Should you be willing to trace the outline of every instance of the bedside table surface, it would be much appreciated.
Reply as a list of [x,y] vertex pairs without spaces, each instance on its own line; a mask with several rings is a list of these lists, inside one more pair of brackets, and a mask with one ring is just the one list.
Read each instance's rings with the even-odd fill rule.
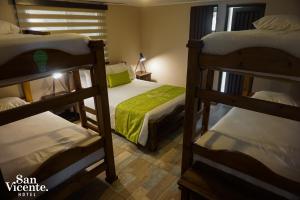
[[142,80],[147,81],[151,81],[151,74],[153,73],[147,72],[139,71],[137,72],[136,73],[136,78]]
[[136,76],[145,76],[153,74],[149,72],[137,71],[136,74]]

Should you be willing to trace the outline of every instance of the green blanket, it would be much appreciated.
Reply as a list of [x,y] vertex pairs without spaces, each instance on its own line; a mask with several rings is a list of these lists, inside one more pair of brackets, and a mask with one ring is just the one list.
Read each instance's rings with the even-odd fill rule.
[[116,109],[115,122],[115,130],[119,133],[123,135],[129,140],[135,143],[137,143],[140,134],[144,119],[146,113],[163,104],[171,100],[185,92],[185,88],[172,86],[168,85],[163,85],[163,86],[156,88],[124,101],[118,105]]

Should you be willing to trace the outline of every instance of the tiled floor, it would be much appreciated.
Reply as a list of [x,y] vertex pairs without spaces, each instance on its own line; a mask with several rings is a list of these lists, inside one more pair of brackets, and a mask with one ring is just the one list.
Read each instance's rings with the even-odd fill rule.
[[[84,199],[95,200],[104,199],[115,200],[130,199],[145,200],[149,199],[154,200],[165,200],[180,199],[180,191],[178,188],[177,182],[180,175],[182,147],[182,129],[167,135],[161,142],[159,150],[155,153],[145,152],[137,148],[138,147],[119,136],[113,134],[113,141],[116,167],[116,171],[119,179],[111,185],[104,182],[105,175],[103,174],[99,175],[95,180],[78,192],[70,197],[70,199]],[[211,125],[213,124],[228,111],[228,108],[218,108],[214,107],[212,110]]]
[[119,179],[111,185],[105,183],[104,179],[105,175],[103,174],[99,175],[92,183],[88,185],[79,192],[73,195],[70,199],[136,199],[140,200],[145,199],[164,199],[168,200],[173,199],[179,199],[180,195],[180,192],[178,188],[177,181],[180,174],[182,145],[182,130],[178,130],[178,131],[165,138],[163,142],[159,145],[163,147],[155,153],[145,152],[137,148],[136,145],[132,144],[120,136],[113,135],[114,150],[116,167],[117,174]]

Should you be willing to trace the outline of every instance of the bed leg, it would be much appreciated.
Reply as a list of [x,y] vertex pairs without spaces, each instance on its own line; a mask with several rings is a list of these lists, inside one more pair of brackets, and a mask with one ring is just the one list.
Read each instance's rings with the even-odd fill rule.
[[106,170],[106,179],[105,177],[106,183],[107,181],[110,185],[111,184],[118,179],[118,177],[115,173],[111,173],[110,170]]
[[148,148],[151,152],[155,152],[156,151],[158,147],[157,136],[158,132],[157,129],[158,131],[157,123],[153,122],[154,121],[149,121],[148,128],[149,133],[148,142]]
[[189,200],[190,199],[190,195],[188,190],[184,188],[181,188],[181,200]]
[[110,184],[111,184],[117,180],[118,180],[118,176],[115,175],[111,176],[106,173],[106,176],[105,181],[109,183]]

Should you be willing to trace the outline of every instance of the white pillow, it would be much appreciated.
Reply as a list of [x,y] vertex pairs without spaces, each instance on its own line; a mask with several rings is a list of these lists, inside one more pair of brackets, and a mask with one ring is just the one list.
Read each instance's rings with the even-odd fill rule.
[[299,31],[300,29],[300,17],[295,15],[268,15],[270,16],[266,16],[254,22],[253,25],[259,30],[264,30],[283,31]]
[[[124,63],[117,63],[119,64],[107,65],[106,66],[106,74],[113,74],[123,72],[127,70],[128,70],[129,75],[131,80],[132,80],[135,78],[135,74],[130,66],[128,66]],[[91,81],[90,70],[79,70],[80,74],[81,83],[83,88],[91,87],[92,86]]]
[[129,75],[131,80],[133,80],[135,77],[135,75],[132,68],[129,66],[128,66],[124,63],[117,63],[119,64],[107,65],[106,66],[106,74],[113,74],[122,72],[128,70]]
[[296,100],[292,97],[286,94],[282,93],[267,91],[258,91],[260,92],[256,92],[253,97],[257,99],[268,101],[276,103],[278,103],[292,106],[299,107],[299,105]]
[[5,98],[0,98],[0,112],[3,111],[7,110],[21,106],[28,104],[27,102],[17,97],[7,97]]
[[20,33],[20,28],[17,26],[8,22],[0,20],[0,34],[15,34]]

